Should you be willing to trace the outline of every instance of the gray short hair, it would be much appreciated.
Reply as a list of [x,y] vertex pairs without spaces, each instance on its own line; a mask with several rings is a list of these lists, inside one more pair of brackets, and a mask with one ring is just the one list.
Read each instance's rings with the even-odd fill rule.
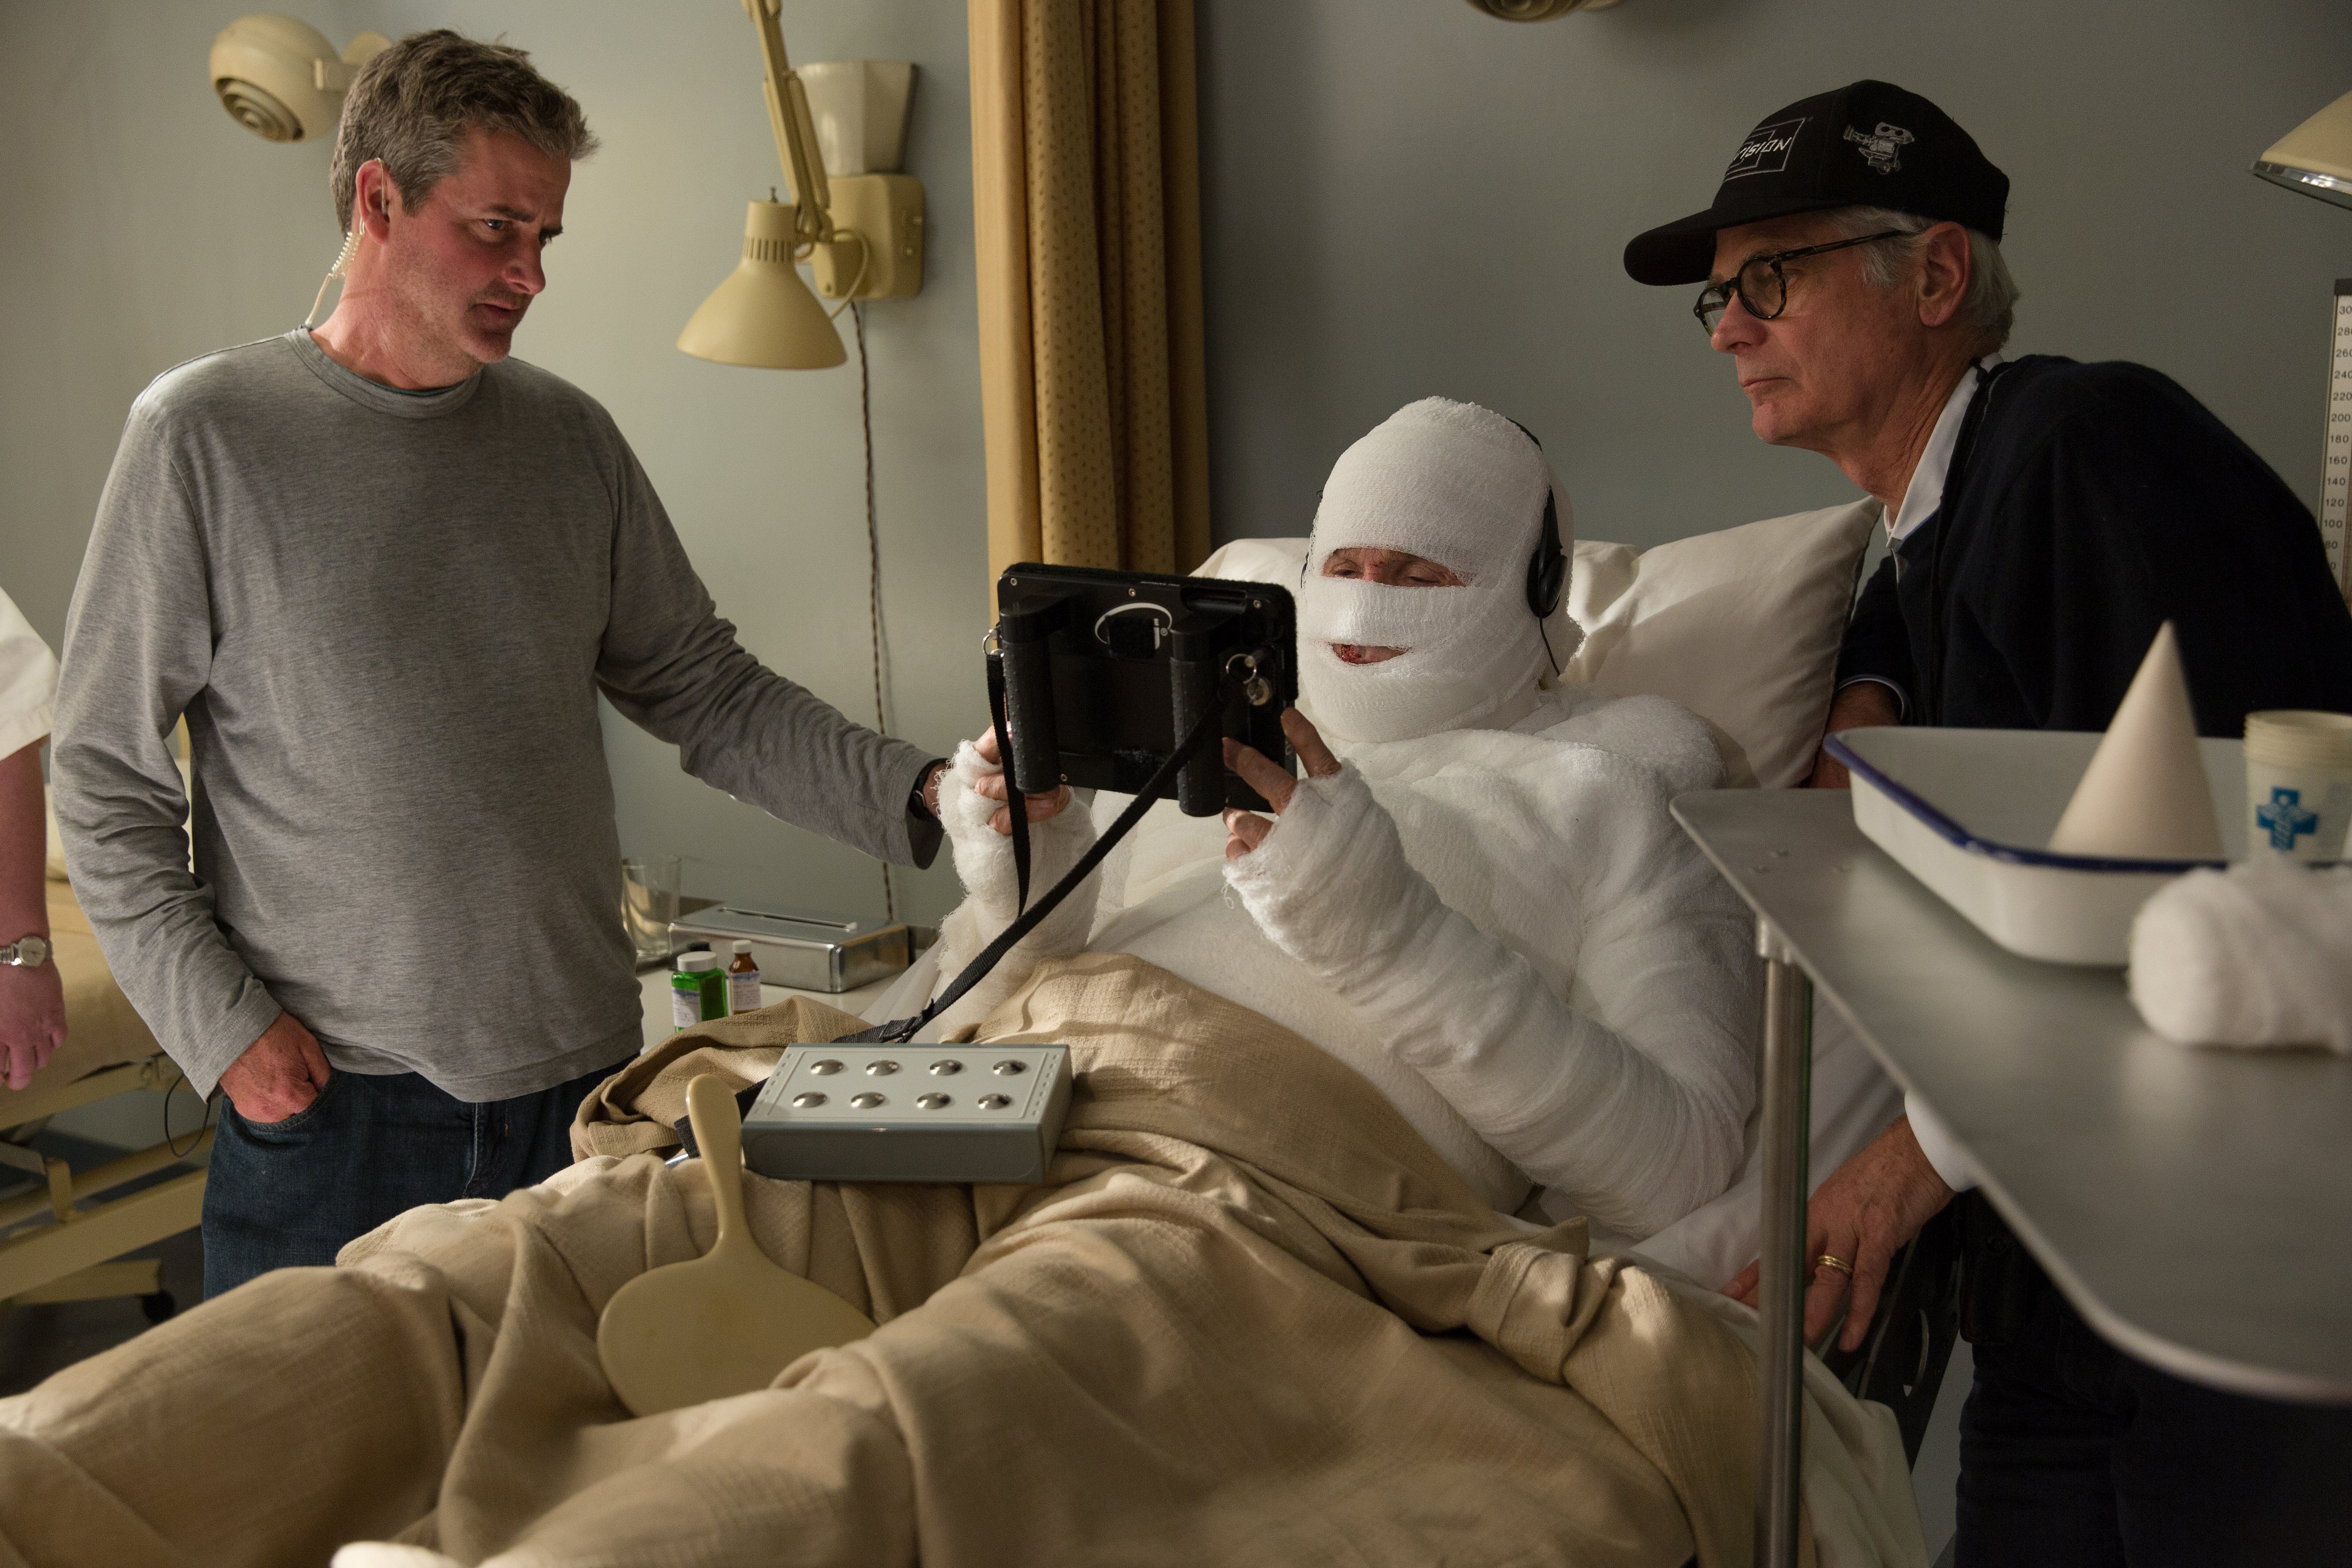
[[[1976,333],[1978,355],[1992,353],[2004,346],[2014,325],[2014,306],[2021,294],[1996,241],[1978,229],[1965,228],[1970,247],[1971,271],[1968,289],[1956,319]],[[1860,206],[1837,209],[1828,215],[1842,237],[1852,238],[1892,229],[1910,237],[1920,235],[1940,221],[1915,214],[1879,207]],[[1906,240],[1863,249],[1864,277],[1879,288],[1893,287],[1899,279],[1896,256],[1889,253],[1900,248],[1906,260],[1916,247]]]
[[340,227],[351,230],[358,168],[370,160],[381,160],[405,205],[413,207],[457,166],[467,134],[477,127],[514,135],[545,154],[575,160],[587,156],[598,144],[577,101],[530,67],[527,52],[503,44],[475,41],[446,28],[412,34],[373,57],[360,68],[344,100],[331,166],[331,185]]

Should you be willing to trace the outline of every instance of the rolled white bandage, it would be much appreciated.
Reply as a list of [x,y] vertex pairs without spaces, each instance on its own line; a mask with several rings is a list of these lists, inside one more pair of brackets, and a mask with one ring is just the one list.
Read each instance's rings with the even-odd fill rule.
[[2340,1053],[2352,1054],[2352,868],[2310,870],[2283,856],[2261,852],[2227,871],[2196,870],[2164,887],[2141,908],[2131,934],[2129,981],[2131,995],[2148,1026],[2176,1041],[2241,1047],[2323,1044]]

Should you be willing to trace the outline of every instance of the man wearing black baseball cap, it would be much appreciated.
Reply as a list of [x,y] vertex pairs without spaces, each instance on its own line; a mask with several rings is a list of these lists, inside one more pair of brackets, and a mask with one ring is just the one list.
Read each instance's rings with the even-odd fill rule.
[[[1893,550],[1861,595],[1843,645],[1829,731],[1884,722],[2091,731],[2106,727],[2160,624],[2175,623],[2202,733],[2236,736],[2254,708],[2352,710],[2352,617],[2336,589],[2312,516],[2263,461],[2173,381],[2145,366],[2001,356],[2019,294],[2000,254],[2009,183],[1965,131],[1923,97],[1866,79],[1769,114],[1738,145],[1709,208],[1634,237],[1624,264],[1637,282],[1704,285],[1694,308],[1716,349],[1732,356],[1760,439],[1820,451],[1883,504]],[[2242,1399],[2174,1379],[2099,1341],[1974,1194],[1967,1267],[1977,1381],[1962,1417],[1960,1563],[2303,1563],[2352,1549],[2352,1413]],[[1845,1346],[1861,1342],[1893,1254],[1973,1179],[1959,1152],[1918,1104],[1821,1185],[1809,1205],[1807,1256],[1844,1260],[1816,1271],[1806,1304],[1808,1341],[1825,1331],[1850,1288]],[[1824,755],[1811,782],[1842,787],[1845,772]],[[1753,1267],[1729,1289],[1753,1301]]]

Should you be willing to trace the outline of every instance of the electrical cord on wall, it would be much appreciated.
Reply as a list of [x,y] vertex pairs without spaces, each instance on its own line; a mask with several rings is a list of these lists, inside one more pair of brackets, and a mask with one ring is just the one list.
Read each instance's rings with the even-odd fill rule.
[[[874,480],[874,465],[870,400],[870,378],[861,308],[854,298],[849,301],[859,371],[865,512],[869,548],[869,618],[874,697],[877,732],[887,736],[889,730],[885,697],[884,647],[879,584],[880,559]],[[886,860],[881,866],[886,904],[886,924],[896,924],[893,869]]]

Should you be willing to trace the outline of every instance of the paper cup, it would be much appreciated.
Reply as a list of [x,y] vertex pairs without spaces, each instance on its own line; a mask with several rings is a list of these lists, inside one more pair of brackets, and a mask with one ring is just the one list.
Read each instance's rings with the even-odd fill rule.
[[2247,715],[2244,745],[2247,784],[2249,851],[2267,848],[2307,863],[2342,859],[2348,824],[2352,824],[2352,716],[2310,710],[2266,710]]

